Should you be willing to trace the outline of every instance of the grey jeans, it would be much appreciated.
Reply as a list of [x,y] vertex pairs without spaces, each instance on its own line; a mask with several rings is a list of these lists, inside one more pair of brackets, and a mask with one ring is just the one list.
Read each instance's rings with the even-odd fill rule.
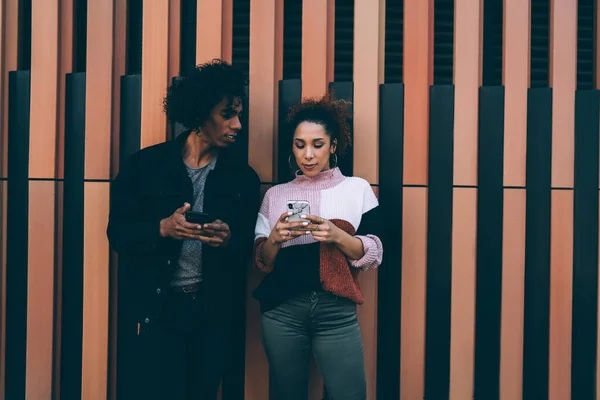
[[261,316],[262,341],[270,365],[271,399],[280,400],[306,400],[308,396],[308,377],[311,349],[322,376],[329,400],[366,400],[366,382],[362,339],[356,312],[356,304],[346,298],[338,297],[328,292],[318,291],[291,298],[276,308],[265,312]]

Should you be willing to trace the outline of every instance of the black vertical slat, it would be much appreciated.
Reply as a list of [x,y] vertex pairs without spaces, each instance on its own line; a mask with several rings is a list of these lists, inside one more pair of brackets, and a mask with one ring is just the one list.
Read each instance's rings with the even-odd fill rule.
[[483,41],[482,52],[483,50],[482,81],[484,86],[497,86],[502,85],[503,47],[503,0],[486,0],[483,4]]
[[[141,75],[126,75],[121,77],[121,94],[120,99],[122,111],[128,114],[121,114],[120,125],[120,132],[126,132],[126,134],[120,134],[120,159],[119,164],[124,165],[126,158],[140,149],[141,137]],[[130,114],[138,110],[140,111],[136,114]]]
[[283,80],[301,79],[302,45],[302,0],[284,0],[284,7],[283,36]]
[[28,272],[28,249],[29,149],[30,134],[29,130],[30,110],[30,71],[10,71],[9,75],[8,118],[8,151],[10,155],[8,160],[7,205],[7,238],[6,283],[5,372],[5,399],[25,399],[26,376]]
[[249,118],[249,100],[248,96],[249,92],[249,87],[245,85],[245,97],[242,104],[242,114],[240,120],[242,127],[241,131],[239,132],[235,143],[232,147],[232,151],[236,156],[237,159],[241,160],[246,163],[248,162],[249,140],[248,128]]
[[293,133],[288,125],[286,121],[289,109],[294,105],[300,102],[301,98],[301,82],[298,78],[293,80],[281,80],[279,83],[279,101],[278,146],[277,158],[278,156],[277,181],[280,183],[288,182],[294,178],[294,171],[291,166],[296,166],[292,155],[290,164],[290,157],[292,153],[292,141]]
[[142,44],[143,22],[143,0],[127,0],[127,21],[126,44],[126,72],[128,75],[141,73],[142,65]]
[[550,50],[549,46],[550,30],[550,5],[548,0],[531,0],[530,13],[531,11],[530,54],[530,87],[533,88],[545,87],[549,86],[549,58]]
[[577,9],[578,14],[577,29],[577,89],[593,89],[595,84],[595,39],[596,35],[595,26],[595,19],[596,13],[595,4],[595,0],[578,0]]
[[60,398],[76,398],[81,395],[81,385],[83,317],[83,277],[84,197],[85,140],[86,73],[66,74],[65,115],[65,149],[64,172],[64,197],[62,288],[60,376]]
[[598,193],[599,171],[599,149],[600,91],[594,90],[578,90],[575,99],[575,136],[574,213],[573,262],[572,346],[571,371],[571,395],[573,399],[595,398],[596,382],[597,326],[598,272],[598,215],[599,204]]
[[32,0],[18,0],[19,5],[18,8],[18,34],[17,57],[17,65],[19,70],[29,70],[31,66],[31,47],[32,13]]
[[[348,120],[351,131],[351,137],[353,140],[353,82],[333,82],[329,84],[328,91],[332,94],[332,98],[339,100],[344,100],[348,102],[347,108],[349,116]],[[339,167],[341,172],[346,176],[353,176],[353,145],[351,144],[346,150],[346,154],[343,156],[337,156],[337,164]]]
[[434,0],[434,85],[449,85],[453,83],[454,53],[454,0]]
[[[117,340],[116,365],[116,385],[117,399],[124,398],[125,394],[133,393],[131,386],[138,382],[135,376],[137,372],[130,369],[132,363],[131,358],[139,355],[136,350],[140,347],[135,343],[131,343],[131,334],[126,332],[132,332],[135,327],[131,323],[136,320],[128,315],[131,311],[127,304],[135,300],[130,297],[136,295],[127,291],[127,272],[126,258],[119,257],[116,271],[111,268],[111,273],[116,273],[117,289],[117,296],[119,300],[117,304]],[[119,146],[120,166],[124,166],[128,157],[140,149],[141,135],[141,75],[127,75],[121,77],[120,113],[120,142]],[[137,364],[144,365],[144,359],[136,359]],[[116,281],[111,277],[110,282]]]
[[334,41],[334,81],[353,81],[353,75],[354,41],[354,0],[335,0],[335,23],[334,30],[335,34]]
[[503,202],[504,110],[504,87],[481,87],[479,93],[478,177],[477,222],[477,254],[475,344],[475,398],[494,400],[499,398],[500,352],[501,291],[502,273]]
[[451,304],[452,252],[453,179],[454,105],[454,85],[431,86],[429,116],[430,121],[429,138],[429,168],[428,215],[426,304],[425,397],[429,399],[444,399],[448,397],[449,385]]
[[546,399],[548,395],[549,301],[550,293],[550,254],[551,188],[552,105],[552,89],[548,88],[528,89],[527,148],[526,175],[526,200],[525,273],[523,375],[523,400],[533,400]]
[[87,29],[87,10],[88,0],[73,0],[73,72],[85,72],[86,68]]
[[[247,270],[245,267],[240,276],[232,283],[237,286],[233,293],[237,294],[237,298],[234,302],[237,306],[233,312],[237,313],[234,319],[235,326],[230,345],[232,357],[230,366],[224,373],[222,384],[222,400],[243,399],[245,394],[246,348],[246,298],[247,276]],[[248,162],[249,140],[248,131],[249,91],[249,87],[245,85],[245,97],[243,101],[242,115],[240,119],[242,125],[242,129],[238,134],[233,149],[236,158],[246,163]]]
[[181,14],[180,37],[180,76],[188,76],[194,69],[196,65],[196,47],[197,15],[197,0],[181,0]]
[[249,48],[250,26],[250,0],[233,0],[232,45],[232,64],[236,65],[240,68],[247,74],[249,73]]
[[378,273],[377,364],[377,398],[386,399],[400,399],[399,377],[400,373],[400,341],[402,248],[403,200],[403,165],[404,85],[400,83],[380,85],[380,130],[379,153],[379,201],[386,220],[386,232],[382,238],[385,250],[385,260]]
[[404,0],[386,0],[385,23],[385,83],[398,83],[403,81],[403,47],[404,31],[403,22]]

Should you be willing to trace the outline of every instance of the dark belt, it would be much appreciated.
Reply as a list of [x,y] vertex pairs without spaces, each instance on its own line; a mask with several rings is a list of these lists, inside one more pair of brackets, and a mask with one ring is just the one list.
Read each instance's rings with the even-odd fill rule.
[[176,286],[171,288],[172,292],[177,293],[188,293],[186,294],[200,292],[202,289],[202,284],[200,281],[199,283],[189,284],[191,285],[180,286]]

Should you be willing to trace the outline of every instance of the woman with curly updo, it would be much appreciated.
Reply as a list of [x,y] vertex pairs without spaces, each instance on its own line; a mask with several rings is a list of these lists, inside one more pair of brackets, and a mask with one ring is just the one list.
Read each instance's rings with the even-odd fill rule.
[[119,269],[124,278],[119,288],[119,302],[126,311],[119,320],[119,356],[118,399],[215,399],[221,379],[229,364],[235,318],[246,291],[240,280],[252,252],[253,230],[260,203],[260,182],[254,170],[231,151],[242,127],[240,120],[246,80],[245,75],[224,61],[214,60],[197,67],[168,88],[163,107],[170,122],[182,124],[187,130],[173,140],[146,148],[134,154],[125,162],[111,188],[111,207],[108,228],[110,244],[120,257]]
[[365,400],[366,386],[362,340],[355,306],[364,302],[358,281],[359,272],[378,267],[382,261],[383,247],[379,236],[380,224],[378,201],[369,183],[361,178],[344,176],[337,166],[338,155],[343,155],[350,145],[350,127],[345,105],[325,96],[319,99],[307,99],[293,107],[287,118],[293,141],[289,162],[296,173],[294,181],[272,187],[265,195],[255,228],[255,264],[267,275],[253,294],[260,301],[262,340],[271,369],[272,386],[277,400],[307,399],[309,362],[311,350],[320,369],[329,398],[336,400]]

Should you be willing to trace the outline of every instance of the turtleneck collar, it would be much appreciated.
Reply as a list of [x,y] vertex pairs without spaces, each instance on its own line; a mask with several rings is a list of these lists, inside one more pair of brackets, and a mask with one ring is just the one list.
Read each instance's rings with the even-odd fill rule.
[[345,177],[337,167],[320,173],[314,176],[298,175],[296,177],[291,183],[300,187],[304,190],[322,190],[334,187],[343,181]]

